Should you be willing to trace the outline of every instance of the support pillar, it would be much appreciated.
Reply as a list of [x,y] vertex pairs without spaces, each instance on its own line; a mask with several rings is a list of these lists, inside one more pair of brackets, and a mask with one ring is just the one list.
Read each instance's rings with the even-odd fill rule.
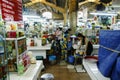
[[63,13],[64,21],[64,26],[66,26],[67,22],[67,14],[65,13]]
[[74,34],[76,30],[77,22],[77,12],[78,11],[69,13],[69,21],[70,25],[72,32],[71,30],[71,34]]

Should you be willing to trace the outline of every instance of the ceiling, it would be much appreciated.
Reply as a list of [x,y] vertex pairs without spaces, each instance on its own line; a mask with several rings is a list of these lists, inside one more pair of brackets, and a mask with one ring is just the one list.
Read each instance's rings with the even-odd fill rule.
[[[42,3],[41,0],[28,0],[23,0],[24,8],[31,9],[32,9],[36,10],[38,14],[40,14],[46,11],[49,11],[57,14],[61,14],[62,11],[63,13],[63,9],[64,9],[66,4],[66,0],[42,0]],[[33,1],[33,2],[36,1],[38,2],[33,3],[31,2]],[[32,3],[33,4],[30,4],[29,6],[29,2],[30,3]],[[27,6],[24,5],[28,4],[27,5]]]
[[[98,0],[23,0],[24,8],[32,9],[36,10],[37,13],[41,15],[43,12],[48,11],[52,12],[59,15],[63,15],[65,13],[69,10],[69,12],[71,12],[75,10],[78,10],[82,8],[86,8],[86,6],[89,10],[90,11],[96,10],[96,5],[102,3]],[[120,5],[120,0],[112,0],[112,5]],[[111,5],[111,3],[109,4],[104,4],[108,6],[109,5]]]

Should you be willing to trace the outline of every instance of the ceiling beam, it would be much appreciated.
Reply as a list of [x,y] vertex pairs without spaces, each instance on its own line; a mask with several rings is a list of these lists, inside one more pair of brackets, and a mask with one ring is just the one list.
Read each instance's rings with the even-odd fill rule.
[[82,2],[79,2],[78,6],[79,5],[80,6],[89,2],[88,0]]
[[92,2],[98,4],[102,3],[104,6],[108,6],[113,2],[111,2],[107,4],[100,2],[100,0],[86,0],[84,1],[79,3],[78,5],[80,6],[87,3]]
[[65,13],[65,9],[57,6],[55,4],[48,2],[45,0],[33,0],[29,3],[25,4],[25,6],[30,6],[36,3],[40,3],[39,2],[46,5],[51,7],[57,10],[62,13]]
[[98,4],[100,4],[99,0],[85,0],[87,1],[80,2],[78,5],[80,6],[87,3],[92,2]]

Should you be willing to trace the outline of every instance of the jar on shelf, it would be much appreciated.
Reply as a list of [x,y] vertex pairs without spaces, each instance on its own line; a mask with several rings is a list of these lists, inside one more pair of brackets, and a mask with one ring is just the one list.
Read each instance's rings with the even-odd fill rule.
[[31,40],[30,45],[30,46],[34,46],[34,40]]

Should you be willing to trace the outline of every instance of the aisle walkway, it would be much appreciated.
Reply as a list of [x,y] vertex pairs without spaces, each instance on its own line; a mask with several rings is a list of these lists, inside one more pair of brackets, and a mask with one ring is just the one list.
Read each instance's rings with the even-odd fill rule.
[[70,68],[66,67],[69,65],[62,65],[56,64],[54,65],[47,65],[45,71],[42,72],[42,74],[47,73],[52,73],[54,75],[55,79],[56,80],[91,80],[89,76],[86,72],[79,72],[78,74],[74,68]]

